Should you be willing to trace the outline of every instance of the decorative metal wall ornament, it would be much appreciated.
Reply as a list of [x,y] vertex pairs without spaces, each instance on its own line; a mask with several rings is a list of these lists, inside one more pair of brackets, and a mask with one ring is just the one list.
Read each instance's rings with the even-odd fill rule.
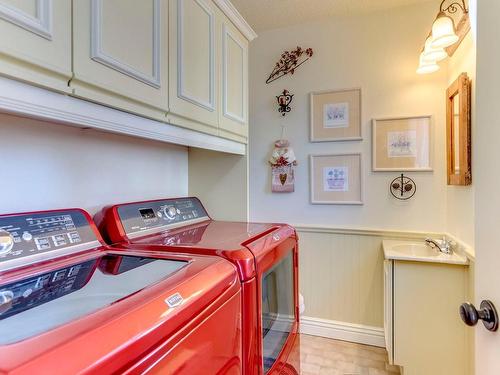
[[276,63],[273,70],[266,81],[267,85],[268,84],[290,73],[293,75],[296,69],[310,59],[313,55],[313,51],[311,48],[303,49],[299,46],[295,50],[289,51],[284,51],[281,56],[280,60]]
[[289,90],[284,89],[281,95],[277,96],[276,97],[278,104],[278,112],[279,112],[284,116],[291,111],[290,103],[292,102],[294,94],[290,94]]
[[416,191],[416,185],[414,181],[410,178],[402,174],[393,180],[390,184],[390,191],[393,196],[399,200],[407,200],[411,198],[415,195]]

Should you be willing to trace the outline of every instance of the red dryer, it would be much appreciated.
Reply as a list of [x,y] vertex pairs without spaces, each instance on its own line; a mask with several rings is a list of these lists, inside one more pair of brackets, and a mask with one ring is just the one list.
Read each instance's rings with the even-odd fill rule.
[[0,374],[7,374],[201,374],[240,374],[242,369],[241,356],[241,287],[235,266],[219,257],[169,253],[156,254],[140,251],[126,251],[105,246],[89,215],[84,211],[76,209],[61,210],[0,216]]
[[178,198],[121,204],[105,208],[95,219],[106,240],[118,247],[133,250],[147,251],[156,254],[175,252],[194,254],[217,255],[232,262],[237,268],[241,284],[242,294],[242,321],[243,373],[247,375],[262,374],[300,374],[298,290],[298,248],[296,231],[292,227],[282,224],[263,224],[239,222],[224,222],[212,220],[201,203],[197,198]]

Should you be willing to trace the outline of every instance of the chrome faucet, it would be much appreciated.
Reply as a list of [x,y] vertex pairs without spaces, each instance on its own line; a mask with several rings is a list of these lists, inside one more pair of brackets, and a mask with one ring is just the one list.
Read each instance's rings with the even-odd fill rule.
[[452,248],[454,244],[453,242],[443,237],[443,239],[441,240],[437,240],[430,238],[426,238],[425,240],[426,244],[430,246],[431,248],[435,248],[439,250],[441,252],[447,254],[451,254],[452,252]]

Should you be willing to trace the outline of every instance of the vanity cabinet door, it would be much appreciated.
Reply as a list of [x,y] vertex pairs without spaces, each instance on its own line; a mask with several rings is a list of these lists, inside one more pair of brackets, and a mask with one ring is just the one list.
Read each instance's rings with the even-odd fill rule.
[[384,263],[384,331],[385,337],[386,349],[388,353],[389,364],[393,364],[393,260],[385,260]]
[[217,32],[218,24],[216,19],[217,9],[211,0],[169,0],[170,26],[169,40],[170,44],[170,62],[169,66],[170,90],[168,122],[177,125],[212,134],[217,134],[218,122],[218,83],[220,79],[217,67],[221,60],[217,57],[218,44]]
[[71,67],[71,2],[67,0],[0,0],[0,74],[47,88],[63,92],[69,92],[68,82],[72,76]]
[[394,271],[393,300],[394,306],[393,326],[394,342],[394,363],[404,367],[404,375],[439,375],[443,374],[468,375],[470,349],[468,345],[467,327],[462,323],[458,313],[458,308],[466,296],[465,288],[467,281],[466,267],[459,265],[454,265],[434,263],[418,262],[394,261]]
[[71,83],[74,95],[96,102],[144,116],[164,121],[168,110],[168,2],[163,0],[73,0],[74,41],[74,78]]
[[220,132],[221,136],[239,141],[246,142],[248,135],[248,41],[222,13],[221,18],[222,23],[221,30],[222,61],[221,66],[221,89]]

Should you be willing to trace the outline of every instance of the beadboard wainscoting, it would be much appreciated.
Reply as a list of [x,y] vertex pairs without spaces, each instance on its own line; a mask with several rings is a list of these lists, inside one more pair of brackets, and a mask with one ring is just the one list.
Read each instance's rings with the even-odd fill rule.
[[[377,346],[385,346],[383,327],[384,292],[383,287],[383,270],[384,258],[382,248],[382,239],[409,239],[422,240],[429,236],[438,238],[444,234],[436,233],[410,232],[366,229],[355,229],[305,225],[296,225],[299,237],[300,272],[299,276],[300,290],[305,300],[305,310],[301,320],[301,333],[309,334]],[[471,268],[469,272],[469,279],[473,277]]]

